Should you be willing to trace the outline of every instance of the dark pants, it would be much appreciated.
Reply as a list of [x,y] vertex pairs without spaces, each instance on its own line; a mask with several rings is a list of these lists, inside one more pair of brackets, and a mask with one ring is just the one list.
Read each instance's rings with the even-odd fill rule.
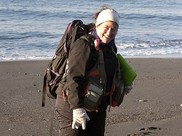
[[86,126],[86,130],[82,130],[81,126],[79,129],[73,129],[71,128],[72,122],[72,110],[68,107],[70,107],[68,102],[63,100],[62,96],[58,96],[56,100],[56,112],[57,118],[59,122],[59,136],[104,136],[105,129],[106,111],[107,110],[99,110],[99,112],[87,112],[88,115],[90,119],[91,120],[87,122]]

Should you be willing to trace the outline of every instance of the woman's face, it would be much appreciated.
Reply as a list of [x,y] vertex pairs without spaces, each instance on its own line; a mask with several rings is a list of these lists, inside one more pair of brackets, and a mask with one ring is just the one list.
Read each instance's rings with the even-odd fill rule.
[[106,21],[108,22],[105,22],[97,26],[96,25],[96,30],[97,34],[103,43],[108,43],[114,39],[116,35],[118,30],[118,25],[114,22],[110,21]]

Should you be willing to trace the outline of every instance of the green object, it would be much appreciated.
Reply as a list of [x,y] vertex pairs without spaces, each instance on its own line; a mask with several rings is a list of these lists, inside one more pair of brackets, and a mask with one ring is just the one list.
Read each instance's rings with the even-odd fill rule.
[[124,84],[127,86],[133,85],[132,84],[135,79],[137,75],[135,71],[129,63],[119,54],[117,54],[117,57],[120,63],[122,71],[123,71],[124,77]]

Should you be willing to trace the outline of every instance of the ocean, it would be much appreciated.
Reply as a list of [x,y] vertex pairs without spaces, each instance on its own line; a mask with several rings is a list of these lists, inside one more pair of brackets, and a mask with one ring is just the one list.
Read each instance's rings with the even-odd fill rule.
[[139,57],[146,58],[151,57],[168,58],[173,57],[178,58],[182,58],[182,0],[105,0],[91,0],[87,1],[83,0],[73,0],[68,2],[67,0],[4,0],[0,0],[0,61],[34,60],[44,60],[51,59],[53,56],[60,40],[65,30],[68,23],[73,20],[78,19],[82,20],[85,24],[94,22],[92,17],[95,12],[99,10],[101,6],[106,5],[118,11],[120,16],[120,27],[116,39],[116,43],[118,48],[118,52],[127,58],[133,57],[135,58]]

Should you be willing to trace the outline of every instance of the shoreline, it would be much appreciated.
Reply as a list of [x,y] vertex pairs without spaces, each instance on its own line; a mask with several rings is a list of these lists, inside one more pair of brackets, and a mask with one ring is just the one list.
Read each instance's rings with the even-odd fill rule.
[[[107,112],[108,115],[106,123],[106,136],[142,136],[146,135],[165,136],[172,136],[170,135],[180,136],[182,132],[182,127],[178,124],[182,124],[182,92],[181,94],[182,86],[182,59],[178,58],[179,59],[147,58],[126,58],[136,71],[138,75],[134,84],[134,89],[129,94],[125,96],[123,103],[119,107],[111,108],[111,112]],[[29,60],[27,61],[12,61],[0,62],[0,79],[1,91],[0,104],[1,108],[0,113],[0,122],[1,124],[0,129],[2,136],[20,136],[18,135],[27,136],[48,136],[50,127],[51,116],[53,111],[54,100],[50,100],[46,98],[46,107],[41,107],[42,86],[44,73],[48,64],[49,60]],[[56,122],[53,126],[53,134],[56,135],[57,131]]]
[[[171,55],[158,55],[144,56],[122,56],[126,59],[182,59],[182,54],[173,54]],[[14,62],[25,61],[48,61],[52,59],[52,58],[51,56],[48,60],[48,58],[44,59],[24,59],[10,60],[0,60],[0,64],[2,62],[12,62],[16,61]]]

